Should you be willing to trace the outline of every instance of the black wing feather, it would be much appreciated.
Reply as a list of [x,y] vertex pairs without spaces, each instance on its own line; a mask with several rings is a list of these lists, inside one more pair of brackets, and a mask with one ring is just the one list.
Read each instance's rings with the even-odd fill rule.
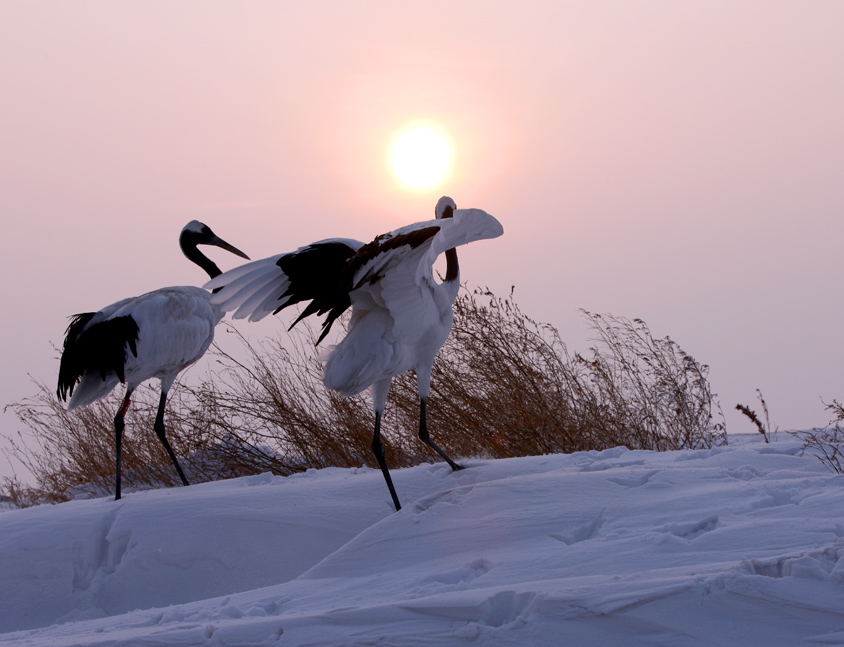
[[104,381],[110,373],[116,374],[121,383],[125,382],[125,365],[127,349],[137,358],[138,325],[131,316],[118,317],[93,324],[86,328],[96,313],[82,313],[72,317],[66,332],[59,372],[57,395],[64,402],[71,396],[76,385],[87,371],[98,371]]
[[293,304],[310,300],[310,302],[292,324],[290,329],[306,316],[327,314],[317,344],[327,335],[334,321],[351,306],[350,293],[367,282],[373,284],[383,277],[384,265],[374,264],[364,276],[355,281],[355,276],[359,270],[381,255],[404,246],[414,249],[427,241],[441,229],[435,225],[400,234],[383,234],[356,251],[351,247],[339,241],[312,244],[302,250],[282,256],[276,263],[288,278],[290,286],[280,298],[281,304],[273,314]]
[[323,339],[328,332],[334,320],[352,304],[343,277],[343,271],[349,260],[355,253],[354,249],[344,243],[336,241],[311,244],[303,250],[282,256],[276,263],[288,278],[291,285],[280,298],[283,303],[274,311],[274,315],[284,308],[300,302],[310,300],[307,306],[293,323],[291,328],[302,319],[312,314],[322,315],[328,311],[329,315],[322,325],[323,330],[317,343]]

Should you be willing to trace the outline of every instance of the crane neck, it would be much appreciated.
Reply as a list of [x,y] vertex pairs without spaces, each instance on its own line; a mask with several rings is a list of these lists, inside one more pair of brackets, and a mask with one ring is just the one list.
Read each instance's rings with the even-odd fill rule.
[[[453,282],[459,280],[459,268],[456,248],[452,248],[445,251],[447,265],[446,270],[446,275],[443,282]],[[437,205],[437,218],[445,219],[454,217],[454,211],[455,207],[453,202],[450,198],[442,197]],[[439,212],[441,204],[444,204],[441,215]]]
[[212,279],[221,274],[222,272],[214,262],[198,250],[196,243],[191,240],[189,236],[182,235],[179,240],[181,249],[186,257],[204,270]]
[[444,280],[446,282],[458,281],[459,277],[459,268],[456,248],[452,248],[445,251],[447,267],[446,265],[446,274]]

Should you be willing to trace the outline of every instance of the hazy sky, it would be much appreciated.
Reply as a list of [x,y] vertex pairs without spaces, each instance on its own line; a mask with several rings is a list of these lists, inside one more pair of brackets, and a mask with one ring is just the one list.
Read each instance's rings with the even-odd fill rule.
[[[557,326],[571,350],[587,350],[589,332],[578,308],[644,319],[657,336],[669,335],[711,370],[710,377],[733,432],[753,429],[732,407],[739,402],[756,406],[755,389],[760,388],[780,429],[817,426],[828,420],[820,399],[844,398],[841,263],[844,221],[844,1],[718,1],[376,2],[46,2],[5,0],[0,6],[0,269],[5,277],[0,405],[35,393],[27,374],[54,385],[66,317],[165,285],[202,284],[206,276],[178,252],[180,227],[195,217],[256,259],[332,235],[368,239],[399,226],[432,217],[437,197],[450,194],[460,207],[482,207],[503,222],[506,235],[462,250],[463,280],[505,294],[515,284],[517,301],[527,314]],[[389,143],[405,127],[420,123],[437,126],[453,146],[453,170],[441,185],[425,191],[403,189],[387,167]],[[0,418],[0,432],[13,433],[20,427],[9,411]],[[224,270],[239,261],[221,251],[213,257]]]

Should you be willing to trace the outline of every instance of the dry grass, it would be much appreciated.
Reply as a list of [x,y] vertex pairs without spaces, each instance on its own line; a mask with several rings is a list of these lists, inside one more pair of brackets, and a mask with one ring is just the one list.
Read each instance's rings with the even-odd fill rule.
[[811,454],[820,460],[822,464],[834,473],[844,474],[844,429],[841,428],[844,421],[844,406],[839,401],[834,399],[832,404],[826,404],[826,409],[833,414],[833,418],[825,428],[816,428],[810,431],[804,431],[788,432],[804,442],[803,451]]
[[[534,321],[522,313],[511,296],[502,299],[485,290],[462,291],[456,302],[453,331],[435,362],[428,410],[430,434],[451,457],[496,458],[598,449],[624,445],[632,449],[697,449],[726,443],[726,434],[707,380],[707,369],[668,338],[655,339],[643,321],[584,313],[595,334],[595,345],[587,356],[569,353],[554,327]],[[348,400],[324,389],[313,328],[300,325],[291,333],[283,332],[254,346],[236,332],[247,357],[242,361],[216,348],[217,367],[197,386],[176,385],[171,392],[165,419],[171,443],[191,483],[267,471],[282,475],[325,466],[377,466],[370,447],[374,417],[368,392]],[[11,453],[34,473],[38,485],[27,488],[12,479],[4,488],[19,504],[64,500],[82,492],[94,496],[113,492],[113,415],[119,404],[119,394],[72,413],[65,411],[45,385],[37,383],[37,395],[10,406],[28,431],[12,445]],[[156,388],[138,389],[127,419],[124,447],[124,481],[130,489],[177,484],[177,476],[152,429],[158,398]],[[394,380],[385,416],[383,440],[391,468],[438,460],[416,437],[419,406],[414,374],[405,374]]]
[[[553,326],[536,322],[522,313],[511,297],[499,298],[487,291],[463,292],[455,304],[454,330],[434,364],[430,410],[432,433],[458,456],[503,457],[598,449],[624,445],[632,449],[662,450],[706,447],[727,442],[723,424],[713,422],[714,398],[706,379],[708,368],[698,363],[669,338],[654,339],[644,322],[584,312],[597,338],[589,356],[571,355]],[[407,375],[393,382],[404,429],[414,429],[413,378]]]
[[769,443],[772,436],[777,430],[771,431],[771,426],[769,413],[767,404],[760,390],[757,388],[757,396],[762,407],[765,422],[763,423],[755,411],[749,408],[747,405],[737,404],[735,408],[748,418],[756,427],[758,432],[763,435],[765,442]]
[[[114,494],[114,415],[122,400],[123,389],[117,389],[105,398],[87,407],[69,413],[56,398],[54,392],[43,383],[35,382],[37,394],[9,406],[26,429],[14,437],[7,437],[9,447],[6,451],[25,466],[36,478],[37,486],[27,486],[15,478],[7,479],[4,488],[15,504],[24,505],[46,502],[56,502],[78,497]],[[159,394],[150,384],[135,391],[131,412],[127,417],[122,452],[124,488],[137,489],[176,485],[181,482],[153,429]],[[204,469],[200,458],[208,452],[207,436],[201,432],[195,433],[189,428],[178,426],[175,433],[167,435],[176,454],[195,456],[187,476],[193,480],[211,480],[223,476],[218,469]],[[177,393],[177,400],[167,408],[179,410],[189,406],[182,400],[184,393]]]

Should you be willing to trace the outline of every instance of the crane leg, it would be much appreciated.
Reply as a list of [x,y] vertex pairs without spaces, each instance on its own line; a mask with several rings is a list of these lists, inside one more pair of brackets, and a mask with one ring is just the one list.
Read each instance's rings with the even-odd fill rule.
[[115,487],[115,500],[120,500],[121,496],[121,472],[122,436],[125,425],[124,421],[124,417],[130,405],[133,390],[128,387],[123,401],[114,419],[116,450],[116,464]]
[[420,440],[429,446],[449,464],[454,471],[464,469],[463,466],[456,463],[446,455],[446,453],[431,439],[427,428],[426,419],[426,398],[421,398],[420,420],[419,435]]
[[388,469],[386,464],[384,448],[380,441],[380,431],[381,413],[376,410],[375,429],[372,444],[372,448],[385,479],[397,512],[402,508],[398,498]]
[[176,470],[184,486],[188,486],[189,484],[168,441],[166,437],[164,422],[164,412],[167,396],[166,392],[162,392],[157,413],[154,429],[158,437],[162,443]]

